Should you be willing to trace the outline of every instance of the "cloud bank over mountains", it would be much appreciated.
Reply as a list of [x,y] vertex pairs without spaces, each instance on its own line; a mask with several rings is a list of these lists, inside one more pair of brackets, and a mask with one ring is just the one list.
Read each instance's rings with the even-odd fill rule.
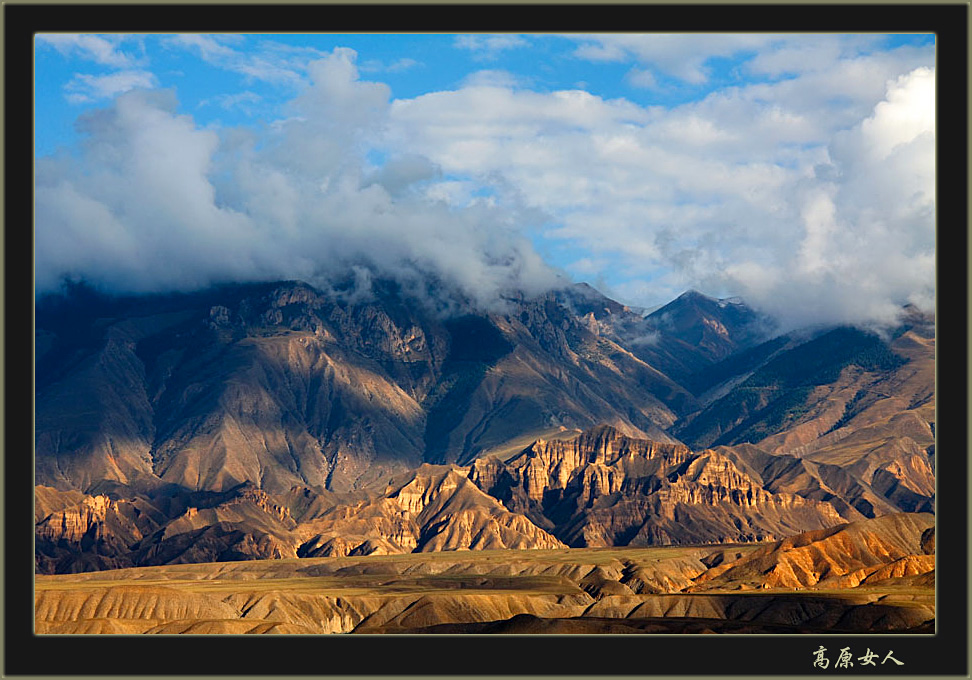
[[208,63],[247,76],[247,104],[261,105],[252,81],[263,79],[294,91],[275,119],[242,127],[201,125],[180,107],[178,93],[145,70],[149,52],[87,35],[50,44],[61,54],[85,56],[116,72],[72,80],[64,95],[105,101],[78,117],[79,145],[36,161],[36,285],[39,292],[56,290],[64,277],[83,278],[110,290],[137,292],[190,289],[222,281],[294,278],[324,282],[353,265],[385,272],[418,287],[429,273],[483,307],[514,290],[536,293],[572,278],[589,280],[631,304],[658,304],[692,286],[714,295],[736,295],[787,324],[892,322],[902,302],[930,308],[934,295],[935,209],[935,91],[934,46],[876,49],[868,36],[609,36],[564,36],[572,59],[626,64],[628,85],[648,91],[710,83],[721,58],[745,76],[682,103],[654,104],[596,94],[584,87],[543,89],[536,75],[497,70],[499,54],[528,52],[532,35],[501,44],[484,35],[455,38],[455,50],[481,52],[490,70],[467,73],[454,87],[396,99],[386,83],[361,79],[355,50],[340,47],[326,53],[261,45],[261,53],[244,54],[239,38],[167,39],[168,49],[191,50]]
[[546,266],[520,231],[530,218],[530,210],[505,203],[473,202],[459,209],[445,201],[429,199],[423,185],[440,171],[422,157],[393,155],[379,168],[366,161],[372,138],[387,124],[391,93],[385,85],[359,80],[352,51],[340,49],[308,66],[311,85],[289,104],[291,116],[259,132],[241,129],[218,132],[198,128],[190,116],[179,113],[175,94],[169,90],[133,90],[118,97],[108,107],[80,117],[78,125],[85,138],[76,155],[64,154],[38,160],[36,190],[36,280],[39,291],[56,289],[62,276],[82,278],[113,291],[140,292],[193,289],[217,282],[295,278],[319,283],[344,274],[350,265],[366,266],[418,286],[429,272],[457,288],[476,304],[486,307],[507,291],[539,292],[558,283],[558,274]]

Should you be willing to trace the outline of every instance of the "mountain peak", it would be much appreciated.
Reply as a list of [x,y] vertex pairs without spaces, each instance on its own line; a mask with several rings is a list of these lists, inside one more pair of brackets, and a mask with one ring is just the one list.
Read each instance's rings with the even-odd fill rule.
[[697,300],[715,301],[715,299],[700,292],[694,289],[689,289],[680,295],[676,300],[688,301]]
[[710,297],[694,289],[690,289],[668,304],[654,311],[646,317],[658,331],[710,353],[712,358],[720,359],[745,346],[759,336],[758,314],[737,298],[718,299]]

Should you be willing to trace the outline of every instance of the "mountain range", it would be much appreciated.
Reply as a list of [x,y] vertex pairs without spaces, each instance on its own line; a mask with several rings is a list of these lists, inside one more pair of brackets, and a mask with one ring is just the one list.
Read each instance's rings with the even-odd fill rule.
[[220,560],[359,555],[468,549],[675,545],[772,541],[887,515],[935,512],[935,318],[906,307],[899,327],[875,332],[844,326],[774,333],[771,322],[738,300],[715,300],[692,290],[651,313],[623,306],[582,283],[534,297],[511,295],[491,309],[444,312],[391,281],[375,279],[368,295],[342,285],[324,289],[298,282],[227,285],[192,293],[126,297],[101,295],[83,286],[37,300],[35,315],[35,475],[36,569],[43,574]]

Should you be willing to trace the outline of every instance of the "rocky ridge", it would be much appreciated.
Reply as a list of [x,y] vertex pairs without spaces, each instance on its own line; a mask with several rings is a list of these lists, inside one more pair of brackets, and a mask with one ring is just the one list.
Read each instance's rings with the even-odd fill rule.
[[758,478],[720,451],[693,452],[681,445],[631,438],[603,425],[565,441],[540,440],[506,462],[496,458],[480,459],[468,466],[426,464],[390,480],[383,488],[343,494],[295,486],[286,494],[271,494],[247,482],[227,492],[181,492],[171,487],[167,493],[112,500],[106,495],[84,498],[80,503],[48,515],[37,524],[38,571],[51,573],[99,568],[215,560],[391,554],[450,550],[671,545],[754,542],[780,539],[801,531],[831,527],[846,521],[831,503],[764,488]]
[[112,299],[86,293],[38,302],[36,467],[38,484],[90,493],[106,481],[146,492],[172,483],[193,490],[225,491],[247,480],[278,494],[298,484],[344,492],[381,482],[424,462],[466,464],[481,452],[530,433],[611,423],[632,435],[671,440],[665,431],[695,400],[683,387],[609,338],[594,334],[551,294],[534,300],[511,300],[509,312],[483,312],[445,318],[407,297],[393,282],[377,281],[369,295],[358,297],[338,291],[321,291],[297,282],[226,287],[187,295]]
[[764,341],[765,321],[738,301],[713,300],[693,291],[648,316],[612,301],[586,286],[576,286],[532,299],[512,296],[502,309],[446,315],[421,305],[391,282],[376,280],[370,292],[318,289],[296,282],[231,286],[185,295],[114,299],[87,293],[39,303],[37,336],[36,525],[38,572],[61,572],[183,562],[516,547],[675,545],[765,541],[889,514],[934,510],[934,320],[912,309],[888,338],[851,329],[826,329]]

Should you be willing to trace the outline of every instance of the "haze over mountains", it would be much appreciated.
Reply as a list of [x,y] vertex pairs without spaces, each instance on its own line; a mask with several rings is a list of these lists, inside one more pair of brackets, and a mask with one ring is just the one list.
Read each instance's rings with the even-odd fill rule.
[[899,326],[881,335],[849,327],[813,329],[776,337],[771,323],[738,300],[715,300],[691,291],[650,314],[625,307],[582,284],[535,296],[511,295],[487,312],[470,305],[445,314],[390,280],[374,279],[366,296],[350,280],[327,291],[299,282],[228,285],[194,293],[135,297],[104,297],[83,287],[37,301],[36,396],[37,570],[46,573],[214,560],[379,554],[464,549],[671,545],[766,541],[901,512],[934,512],[934,327],[933,318],[908,308]]

